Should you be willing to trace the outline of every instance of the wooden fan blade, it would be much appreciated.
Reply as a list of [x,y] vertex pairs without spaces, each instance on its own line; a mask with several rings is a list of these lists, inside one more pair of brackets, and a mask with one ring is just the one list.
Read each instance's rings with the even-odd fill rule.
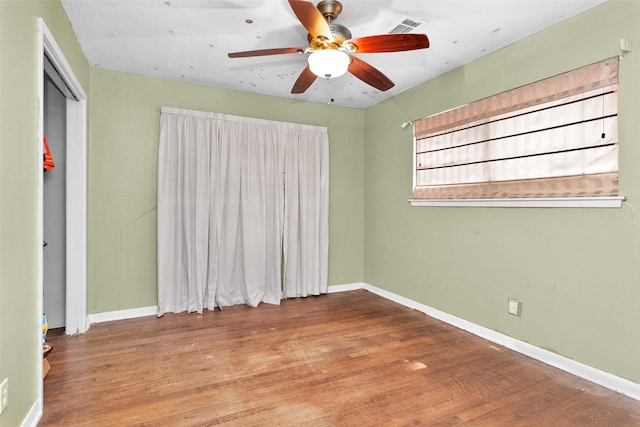
[[228,53],[228,57],[233,58],[250,57],[261,56],[296,53],[303,53],[305,49],[301,48],[275,48],[271,49],[265,49],[248,51]]
[[306,28],[310,35],[316,38],[320,36],[332,41],[332,35],[329,26],[320,12],[314,4],[307,1],[299,0],[289,0],[289,3],[293,11],[301,23]]
[[356,38],[347,40],[342,44],[350,50],[350,45],[354,46],[357,53],[370,53],[393,52],[407,51],[428,48],[429,46],[429,40],[425,34],[385,34]]
[[294,94],[299,94],[303,93],[313,84],[317,77],[313,72],[312,73],[308,64],[303,70],[293,86],[291,93]]
[[351,56],[351,62],[348,69],[349,72],[362,81],[381,91],[385,91],[393,87],[394,83],[390,79],[377,69],[366,62],[354,56]]

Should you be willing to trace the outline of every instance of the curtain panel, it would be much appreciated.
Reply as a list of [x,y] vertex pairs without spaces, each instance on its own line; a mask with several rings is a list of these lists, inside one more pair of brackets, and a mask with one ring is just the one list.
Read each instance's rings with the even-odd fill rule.
[[262,302],[278,304],[282,297],[316,295],[327,292],[328,250],[328,135],[327,128],[228,115],[162,107],[158,161],[158,297],[159,315],[169,312],[195,312],[238,304],[256,306]]

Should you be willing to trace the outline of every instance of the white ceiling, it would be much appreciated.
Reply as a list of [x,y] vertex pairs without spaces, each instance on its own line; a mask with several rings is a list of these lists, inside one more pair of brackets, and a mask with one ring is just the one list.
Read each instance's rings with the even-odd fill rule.
[[422,1],[416,0],[342,0],[343,12],[334,22],[348,27],[354,37],[388,33],[403,17],[426,22],[417,32],[428,34],[431,48],[407,52],[362,54],[358,56],[380,70],[396,84],[393,88],[385,92],[378,91],[349,74],[329,80],[319,78],[303,95],[290,95],[291,88],[306,64],[306,57],[296,54],[230,59],[226,53],[258,49],[307,46],[307,32],[297,19],[286,0],[61,0],[84,52],[92,66],[144,75],[320,103],[327,103],[356,108],[367,108],[444,73],[597,5],[606,0],[503,0],[497,1],[463,0]]

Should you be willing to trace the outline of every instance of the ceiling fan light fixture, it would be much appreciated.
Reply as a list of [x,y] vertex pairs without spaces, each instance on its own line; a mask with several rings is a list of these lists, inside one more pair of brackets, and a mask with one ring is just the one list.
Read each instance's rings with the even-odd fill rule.
[[328,78],[333,78],[341,76],[347,72],[350,62],[349,56],[344,52],[333,49],[326,49],[312,52],[308,59],[309,68],[313,73],[319,77]]

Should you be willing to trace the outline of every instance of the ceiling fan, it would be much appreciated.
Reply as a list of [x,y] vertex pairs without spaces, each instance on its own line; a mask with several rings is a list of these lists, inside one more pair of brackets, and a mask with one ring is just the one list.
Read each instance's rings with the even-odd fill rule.
[[354,38],[346,27],[332,23],[342,11],[342,4],[336,0],[324,0],[319,2],[317,6],[305,0],[288,0],[293,11],[301,23],[308,31],[308,47],[275,48],[229,53],[229,58],[237,58],[296,53],[301,54],[309,54],[308,64],[303,70],[293,86],[291,94],[303,94],[314,82],[317,77],[332,78],[341,76],[348,71],[357,78],[381,91],[389,90],[395,85],[391,80],[376,68],[352,54],[357,53],[370,53],[397,52],[429,48],[429,40],[425,34],[386,34]]

